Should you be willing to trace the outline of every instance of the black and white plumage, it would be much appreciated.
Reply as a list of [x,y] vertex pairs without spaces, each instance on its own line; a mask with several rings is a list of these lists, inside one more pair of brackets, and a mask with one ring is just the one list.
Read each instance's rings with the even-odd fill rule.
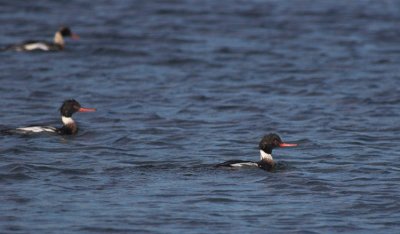
[[281,139],[277,134],[268,134],[263,137],[259,144],[260,154],[260,161],[257,162],[240,160],[230,160],[216,165],[216,167],[229,167],[233,168],[248,167],[257,167],[266,170],[271,170],[275,167],[275,163],[272,156],[272,149],[280,147],[293,147],[298,145],[295,144],[284,143]]
[[25,51],[59,51],[63,50],[65,46],[65,42],[64,39],[65,37],[69,37],[73,39],[79,39],[79,36],[71,31],[68,27],[61,27],[55,34],[52,42],[41,41],[33,40],[26,41],[22,43],[18,44],[11,45],[4,48],[2,49],[4,50]]
[[23,134],[42,133],[44,132],[60,134],[61,135],[72,135],[78,133],[78,128],[76,122],[72,119],[72,115],[77,112],[93,112],[97,110],[93,108],[83,108],[76,100],[70,99],[72,100],[67,100],[63,102],[62,106],[60,108],[61,119],[63,124],[61,128],[57,128],[50,126],[32,126],[16,128],[17,129],[4,130],[1,132],[9,134]]

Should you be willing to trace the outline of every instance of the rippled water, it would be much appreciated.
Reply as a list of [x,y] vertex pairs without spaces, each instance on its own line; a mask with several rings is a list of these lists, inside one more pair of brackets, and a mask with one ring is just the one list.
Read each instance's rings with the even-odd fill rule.
[[[82,37],[80,41],[67,41],[66,50],[59,53],[28,53],[0,52],[0,122],[2,129],[38,123],[60,124],[58,109],[64,99],[75,98],[84,106],[97,108],[98,112],[73,115],[81,127],[77,136],[58,136],[43,134],[28,136],[0,135],[0,229],[2,233],[260,233],[394,232],[400,229],[400,164],[399,160],[400,68],[400,1],[190,1],[95,1],[72,0],[31,2],[2,0],[0,10],[1,33],[0,44],[5,45],[30,39],[50,39],[59,25],[67,25]],[[300,143],[300,147],[274,150],[274,158],[287,166],[272,173],[257,169],[225,170],[212,166],[229,159],[258,160],[258,141],[269,132],[278,132],[285,141]]]

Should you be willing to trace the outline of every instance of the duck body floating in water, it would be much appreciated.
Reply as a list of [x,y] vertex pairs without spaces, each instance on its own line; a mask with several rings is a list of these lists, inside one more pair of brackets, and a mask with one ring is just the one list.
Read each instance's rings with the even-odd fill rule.
[[260,161],[257,162],[240,160],[230,160],[216,165],[216,167],[229,167],[233,168],[244,167],[257,167],[268,171],[273,170],[276,164],[272,156],[272,150],[275,148],[290,147],[294,147],[298,144],[287,143],[283,142],[278,135],[273,133],[271,134],[265,135],[262,139],[259,144],[260,154]]
[[19,44],[10,45],[2,50],[24,51],[59,51],[63,50],[65,46],[65,42],[64,39],[65,37],[69,37],[75,40],[79,39],[79,36],[71,31],[68,27],[62,27],[55,33],[54,37],[53,42],[40,41],[34,40],[29,40]]
[[7,130],[3,130],[3,133],[14,134],[24,134],[41,133],[45,132],[54,133],[62,135],[72,135],[78,133],[78,128],[76,122],[72,119],[72,115],[77,112],[93,112],[97,110],[93,108],[86,108],[82,107],[76,100],[71,99],[63,102],[62,106],[60,108],[61,119],[63,124],[62,127],[58,128],[51,126],[35,126],[21,127],[14,129]]

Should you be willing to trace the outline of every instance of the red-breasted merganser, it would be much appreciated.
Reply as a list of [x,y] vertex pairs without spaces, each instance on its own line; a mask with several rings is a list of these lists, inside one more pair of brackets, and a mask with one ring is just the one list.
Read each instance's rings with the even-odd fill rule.
[[67,100],[63,102],[62,106],[60,108],[61,118],[63,125],[61,128],[57,128],[50,126],[36,126],[22,127],[11,130],[6,130],[3,132],[14,134],[12,133],[23,134],[36,133],[45,132],[56,133],[62,135],[70,135],[78,133],[78,128],[76,122],[72,119],[72,115],[77,112],[93,112],[97,110],[93,108],[83,108],[76,100],[70,99],[72,100]]
[[263,137],[259,144],[260,154],[260,162],[256,162],[239,160],[231,160],[215,165],[218,167],[236,167],[255,166],[265,170],[271,170],[275,167],[275,163],[272,156],[272,149],[280,147],[293,147],[298,145],[296,144],[284,143],[281,139],[277,134],[268,134]]
[[68,27],[62,27],[55,33],[54,38],[52,44],[51,42],[39,41],[32,40],[26,41],[20,44],[17,44],[6,47],[4,50],[27,51],[58,51],[63,50],[65,45],[64,38],[65,37],[70,37],[73,39],[79,39],[79,36],[71,31]]

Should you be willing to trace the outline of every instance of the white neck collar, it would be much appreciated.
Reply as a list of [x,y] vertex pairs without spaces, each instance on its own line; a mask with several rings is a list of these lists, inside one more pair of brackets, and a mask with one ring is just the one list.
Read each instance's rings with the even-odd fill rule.
[[273,158],[271,154],[266,153],[262,150],[260,150],[260,160],[268,160],[273,161]]
[[62,47],[64,44],[64,40],[62,35],[61,32],[60,33],[59,31],[55,33],[54,39],[54,43],[57,44],[61,45]]
[[74,124],[76,122],[70,117],[68,117],[62,116],[62,121],[64,125]]

